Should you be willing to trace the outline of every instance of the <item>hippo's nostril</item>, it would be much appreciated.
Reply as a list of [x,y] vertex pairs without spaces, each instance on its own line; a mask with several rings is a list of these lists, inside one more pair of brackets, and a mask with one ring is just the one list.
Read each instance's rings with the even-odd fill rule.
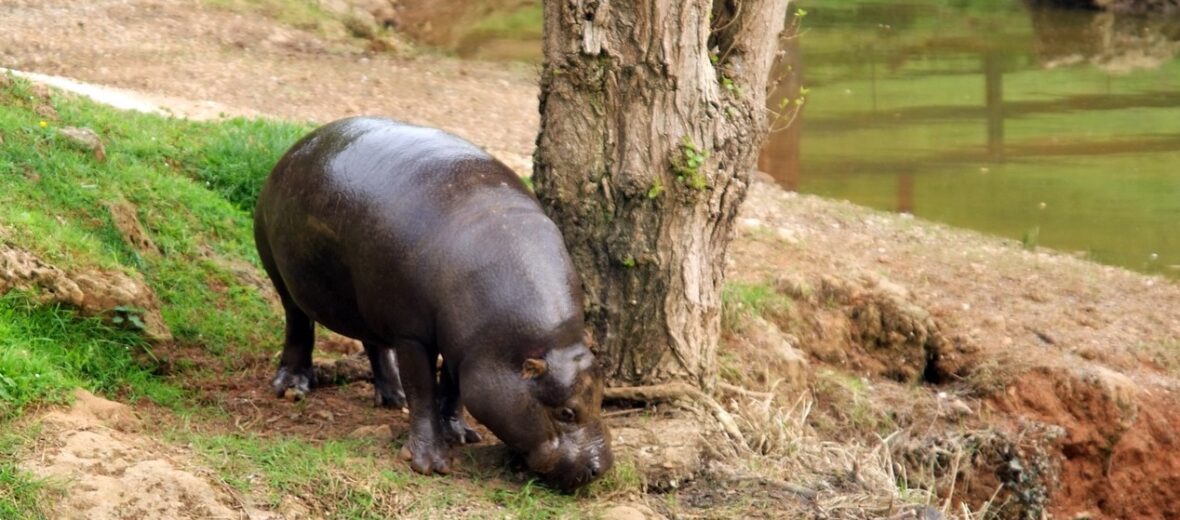
[[590,478],[593,479],[598,478],[602,473],[602,469],[599,463],[596,461],[590,464],[589,468],[590,474]]

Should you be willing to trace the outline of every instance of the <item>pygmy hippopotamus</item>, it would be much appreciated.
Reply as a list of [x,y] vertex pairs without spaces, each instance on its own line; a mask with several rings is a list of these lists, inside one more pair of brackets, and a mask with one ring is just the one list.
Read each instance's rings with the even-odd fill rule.
[[362,342],[372,364],[377,404],[410,407],[410,433],[401,454],[418,473],[449,473],[448,446],[480,439],[463,420],[463,406],[511,448],[523,454],[530,468],[565,490],[592,482],[612,465],[609,433],[600,416],[604,380],[584,339],[581,287],[560,233],[524,184],[511,170],[473,144],[443,131],[365,116],[340,120],[319,128],[295,144],[277,163],[261,190],[255,214],[255,238],[261,261],[281,300],[286,316],[286,337],[280,365],[272,384],[275,393],[307,393],[314,384],[312,357],[315,323]]

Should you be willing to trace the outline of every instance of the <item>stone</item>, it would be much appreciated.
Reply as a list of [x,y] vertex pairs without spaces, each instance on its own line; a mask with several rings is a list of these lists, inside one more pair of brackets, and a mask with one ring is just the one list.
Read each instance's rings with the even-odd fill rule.
[[599,518],[602,520],[662,520],[666,517],[657,513],[647,506],[640,504],[624,504],[612,506],[604,510]]
[[392,442],[395,436],[390,425],[370,425],[368,426],[360,426],[348,434],[348,438],[361,439],[370,439],[385,442]]
[[106,157],[105,147],[102,141],[96,132],[89,128],[81,127],[64,127],[57,130],[58,134],[65,138],[70,143],[82,149],[92,152],[97,160],[101,161],[105,161]]
[[703,469],[704,432],[700,421],[683,418],[654,417],[639,424],[633,422],[610,424],[613,437],[612,447],[617,461],[630,460],[640,474],[647,489],[662,490],[674,489],[695,478]]

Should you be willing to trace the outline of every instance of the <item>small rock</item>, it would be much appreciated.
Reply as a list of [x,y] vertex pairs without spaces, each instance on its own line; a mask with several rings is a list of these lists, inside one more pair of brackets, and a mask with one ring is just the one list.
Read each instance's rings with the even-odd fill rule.
[[160,251],[141,224],[138,219],[138,213],[135,207],[127,202],[122,201],[108,203],[107,208],[115,227],[122,235],[127,243],[137,250],[146,254],[157,255]]
[[779,227],[776,231],[777,236],[782,240],[790,244],[795,245],[799,244],[800,240],[795,232],[785,227]]
[[290,495],[286,495],[281,501],[278,507],[278,513],[284,518],[310,518],[312,515],[310,509],[300,500]]
[[389,425],[373,425],[371,426],[362,426],[357,428],[348,434],[348,438],[361,439],[367,438],[380,441],[391,441],[395,438],[392,429]]
[[94,153],[96,159],[100,161],[105,161],[106,157],[105,148],[100,138],[92,129],[83,127],[62,127],[57,132],[73,144],[79,147]]
[[646,506],[639,504],[629,504],[625,505],[617,505],[604,510],[599,518],[603,520],[660,520],[666,518],[655,512]]
[[115,429],[128,430],[134,430],[141,424],[140,419],[130,407],[124,404],[101,398],[85,390],[79,388],[74,391],[75,401],[73,408],[74,412],[88,415]]

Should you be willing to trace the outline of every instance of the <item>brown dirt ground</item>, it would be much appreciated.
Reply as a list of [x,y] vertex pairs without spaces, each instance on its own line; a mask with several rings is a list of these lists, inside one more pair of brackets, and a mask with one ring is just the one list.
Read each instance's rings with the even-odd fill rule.
[[[924,464],[940,490],[976,507],[996,495],[1015,510],[992,504],[1004,516],[1022,516],[1042,510],[1060,518],[1180,518],[1180,452],[1175,432],[1180,430],[1180,284],[1045,251],[1028,251],[1008,241],[755,184],[743,210],[731,256],[731,281],[769,284],[790,303],[769,317],[786,342],[804,354],[812,369],[807,385],[817,402],[808,423],[833,439],[845,441],[890,435],[894,454],[918,476]],[[370,54],[358,42],[333,41],[256,16],[212,9],[186,0],[15,0],[0,6],[0,66],[67,77],[161,96],[214,103],[230,112],[322,121],[364,112],[445,128],[485,146],[519,172],[528,173],[537,123],[535,70],[526,66],[465,62],[439,56]],[[392,420],[395,432],[405,431],[398,412],[372,409],[367,382],[318,389],[300,408],[275,399],[264,389],[273,363],[271,358],[241,359],[235,379],[198,382],[207,401],[228,411],[227,427],[290,433],[317,439],[345,436],[359,427]],[[727,505],[727,490],[705,483],[686,495],[685,507]],[[767,365],[767,356],[730,336],[725,344],[738,368]],[[770,390],[776,374],[738,369],[728,379],[756,390]],[[767,485],[766,496],[798,495]],[[176,356],[202,361],[200,352],[174,352]],[[770,364],[785,371],[789,362],[779,360]]]
[[35,457],[27,458],[23,464],[25,469],[40,477],[61,483],[65,491],[54,512],[57,518],[100,520],[120,520],[128,518],[247,518],[253,520],[269,520],[283,517],[256,508],[246,503],[227,486],[217,485],[209,470],[194,462],[195,456],[184,448],[164,444],[143,433],[146,425],[129,406],[96,397],[78,389],[75,403],[67,410],[51,412],[41,417]]

